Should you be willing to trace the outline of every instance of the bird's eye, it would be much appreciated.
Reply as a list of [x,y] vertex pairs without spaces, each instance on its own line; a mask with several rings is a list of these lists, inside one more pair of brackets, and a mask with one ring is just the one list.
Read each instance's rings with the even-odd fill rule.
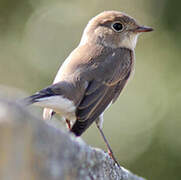
[[121,32],[123,29],[123,25],[119,22],[114,22],[112,25],[112,29],[117,32]]

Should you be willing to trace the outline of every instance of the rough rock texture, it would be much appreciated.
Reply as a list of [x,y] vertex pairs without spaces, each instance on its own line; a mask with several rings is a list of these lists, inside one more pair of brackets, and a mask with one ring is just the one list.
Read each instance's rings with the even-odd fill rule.
[[143,180],[143,178],[136,176],[123,168],[116,165],[108,155],[101,150],[93,148],[85,144],[81,139],[77,140],[74,136],[61,129],[58,129],[35,117],[29,112],[19,105],[2,99],[0,99],[0,179],[3,180],[66,180]]

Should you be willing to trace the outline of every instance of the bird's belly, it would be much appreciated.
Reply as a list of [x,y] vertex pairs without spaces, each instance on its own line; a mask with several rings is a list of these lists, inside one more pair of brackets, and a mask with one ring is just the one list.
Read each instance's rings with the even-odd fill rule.
[[74,102],[68,99],[63,97],[64,96],[60,96],[56,95],[58,96],[53,96],[39,99],[38,102],[34,103],[36,105],[41,107],[53,109],[56,113],[61,114],[61,116],[70,120],[75,120],[76,118],[75,114],[76,106],[75,107]]

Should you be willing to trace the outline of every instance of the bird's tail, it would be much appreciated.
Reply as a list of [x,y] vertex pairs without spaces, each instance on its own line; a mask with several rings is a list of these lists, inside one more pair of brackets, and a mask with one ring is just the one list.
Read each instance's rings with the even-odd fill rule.
[[[28,106],[34,103],[39,102],[39,99],[42,98],[43,98],[43,96],[37,93],[38,94],[35,94],[31,96],[25,98],[17,101],[18,104],[20,104],[24,106]],[[50,120],[55,113],[52,109],[46,108],[44,108],[43,115],[43,119],[46,120]]]
[[39,96],[41,95],[37,94],[34,94],[34,95],[27,97],[23,99],[17,101],[18,103],[26,106],[30,105],[36,102],[38,102]]
[[[39,99],[43,98],[42,93],[41,95],[37,93],[38,94],[35,94],[31,96],[27,97],[23,99],[17,100],[17,103],[22,105],[24,106],[28,106],[34,103],[39,102]],[[50,120],[55,113],[53,110],[53,109],[48,108],[44,108],[43,115],[43,119],[46,120]],[[46,98],[46,95],[45,96]]]

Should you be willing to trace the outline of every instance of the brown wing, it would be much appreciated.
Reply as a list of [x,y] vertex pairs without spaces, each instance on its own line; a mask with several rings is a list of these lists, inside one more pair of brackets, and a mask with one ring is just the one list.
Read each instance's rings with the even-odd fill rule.
[[[77,108],[76,115],[77,119],[71,130],[74,133],[78,136],[80,136],[94,121],[106,108],[111,102],[117,98],[124,86],[129,76],[132,69],[132,54],[129,50],[125,49],[118,50],[120,51],[115,51],[108,55],[103,63],[100,63],[97,69],[93,69],[88,75],[90,75],[90,73],[94,73],[96,75],[94,80],[93,78],[93,80],[89,82],[89,85],[81,102]],[[114,56],[111,55],[114,53]]]
[[124,79],[117,83],[117,84],[114,91],[115,93],[114,92],[114,97],[112,101],[113,104],[117,99],[122,91],[128,80],[130,76],[131,70]]
[[[80,46],[72,51],[72,52],[68,57],[60,68],[57,74],[53,83],[53,84],[58,83],[62,81],[62,78],[66,77],[77,72],[75,71],[80,68],[78,67],[80,62],[83,64],[90,64],[88,63],[90,59],[97,59],[94,57],[100,57],[100,53],[101,55],[102,53],[102,49],[105,49],[101,46],[91,46],[91,48],[89,44],[87,44],[83,46]],[[52,115],[53,114],[54,114],[53,110],[48,108],[44,108],[43,117],[45,119],[51,119]],[[106,50],[105,53],[109,53],[109,50]],[[94,89],[93,87],[92,91]],[[100,59],[102,58],[98,58]],[[96,86],[95,88],[97,88]]]
[[[116,84],[121,80],[125,78],[123,77],[127,74],[127,70],[129,69],[131,58],[127,58],[130,57],[132,52],[128,49],[124,48],[120,48],[114,49],[108,47],[104,47],[99,45],[93,46],[92,46],[88,44],[84,46],[81,46],[75,49],[66,60],[64,64],[61,67],[55,79],[54,83],[57,83],[62,81],[65,77],[74,76],[74,77],[78,76],[84,81],[91,82],[95,79],[100,83],[93,83],[92,87],[87,91],[85,95],[90,94],[95,90],[102,84],[106,84],[108,86],[112,86]],[[48,109],[49,110],[45,109],[44,114],[44,118],[50,118],[52,115],[52,110]],[[80,101],[83,98],[81,97]]]

